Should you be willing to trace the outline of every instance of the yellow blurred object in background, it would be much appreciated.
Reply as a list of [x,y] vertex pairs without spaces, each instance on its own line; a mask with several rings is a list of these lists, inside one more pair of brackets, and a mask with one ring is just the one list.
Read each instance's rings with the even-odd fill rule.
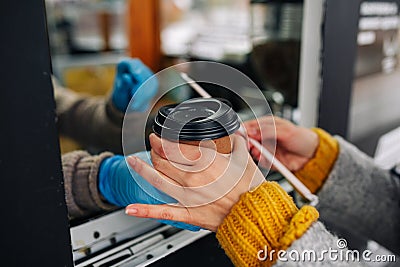
[[63,75],[64,85],[72,90],[80,93],[84,93],[89,94],[95,96],[99,96],[106,95],[112,90],[115,73],[115,65],[99,65],[97,66],[71,67],[64,70]]
[[[107,96],[111,91],[113,87],[113,83],[116,71],[115,69],[115,65],[111,64],[106,65],[86,66],[69,67],[65,69],[62,73],[65,87],[77,92],[95,96]],[[60,146],[62,154],[76,150],[83,149],[79,144],[72,139],[65,136],[60,136]]]

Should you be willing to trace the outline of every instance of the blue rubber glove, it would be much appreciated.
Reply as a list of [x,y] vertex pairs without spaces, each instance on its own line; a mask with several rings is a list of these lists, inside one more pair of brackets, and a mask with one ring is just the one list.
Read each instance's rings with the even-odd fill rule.
[[114,82],[114,86],[112,94],[112,101],[117,109],[122,112],[125,112],[133,96],[133,99],[130,105],[130,110],[142,112],[147,109],[152,98],[156,95],[158,88],[158,82],[156,77],[152,77],[154,73],[144,64],[138,59],[124,59],[117,65],[116,76]]
[[[123,207],[133,203],[150,204],[178,203],[175,199],[171,197],[154,187],[143,178],[140,176],[128,166],[123,156],[114,156],[104,160],[101,164],[99,172],[99,179],[98,183],[100,192],[107,201],[115,205]],[[193,231],[197,231],[202,228],[193,225],[167,220],[159,220],[160,222],[171,225],[175,227]],[[135,153],[135,155],[151,165],[152,165],[149,152],[145,151],[143,152]]]

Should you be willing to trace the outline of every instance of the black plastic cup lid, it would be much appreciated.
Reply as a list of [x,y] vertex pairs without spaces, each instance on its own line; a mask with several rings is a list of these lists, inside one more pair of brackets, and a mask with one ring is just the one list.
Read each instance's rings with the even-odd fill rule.
[[231,107],[231,105],[227,100],[214,98],[195,98],[186,101],[180,104],[167,105],[160,108],[153,124],[153,131],[163,138],[174,140],[199,141],[206,139],[217,139],[234,133],[240,126],[239,120],[237,114]]

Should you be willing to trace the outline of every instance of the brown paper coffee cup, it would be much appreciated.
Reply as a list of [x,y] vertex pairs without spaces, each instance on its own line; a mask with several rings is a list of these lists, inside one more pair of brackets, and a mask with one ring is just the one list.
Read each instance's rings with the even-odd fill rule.
[[[232,150],[233,143],[232,139],[232,135],[228,135],[223,137],[212,140],[214,143],[216,147],[216,151],[219,153],[226,154],[230,154]],[[182,140],[178,143],[194,145],[195,146],[199,146],[199,145],[201,141],[182,141]]]
[[163,138],[177,142],[199,146],[202,140],[213,140],[217,152],[225,154],[231,153],[232,149],[232,134],[240,127],[239,118],[228,101],[222,99],[202,98],[197,98],[188,100],[180,104],[168,105],[160,108],[157,115],[154,120],[153,127],[154,132]]

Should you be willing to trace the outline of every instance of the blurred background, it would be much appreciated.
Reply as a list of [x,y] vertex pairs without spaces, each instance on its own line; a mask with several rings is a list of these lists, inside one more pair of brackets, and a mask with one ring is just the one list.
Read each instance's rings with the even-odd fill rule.
[[[46,0],[48,27],[52,55],[53,71],[62,84],[76,91],[97,95],[106,95],[112,86],[116,63],[122,58],[127,56],[139,58],[155,72],[177,63],[198,60],[207,60],[225,63],[238,69],[247,75],[257,84],[269,101],[275,114],[296,121],[300,121],[298,109],[301,41],[302,41],[303,1],[211,0],[149,0],[145,1],[131,0]],[[400,71],[398,67],[399,41],[399,10],[397,1],[363,1],[360,8],[356,58],[348,119],[347,138],[370,155],[374,154],[379,136],[400,125],[400,88]],[[62,146],[64,152],[77,148],[77,144],[64,140]]]
[[[169,254],[179,248],[177,252],[156,262],[152,266],[186,266],[188,261],[194,266],[229,266],[230,262],[213,236],[203,238],[194,235],[189,238],[180,232],[156,229],[148,233],[126,216],[123,210],[103,214],[77,222],[70,222],[66,215],[64,188],[56,132],[53,95],[49,77],[51,72],[64,87],[79,93],[108,98],[113,87],[116,65],[125,57],[139,58],[156,73],[170,66],[197,61],[223,63],[247,75],[257,86],[241,85],[231,78],[235,75],[220,75],[214,71],[207,72],[200,68],[188,67],[182,70],[196,80],[201,80],[201,74],[218,77],[233,82],[242,95],[259,114],[267,114],[265,102],[260,99],[266,97],[274,114],[306,127],[320,127],[331,133],[343,136],[373,158],[382,167],[392,167],[400,154],[400,127],[399,0],[125,0],[68,0],[20,1],[4,0],[0,2],[2,42],[2,70],[3,94],[0,105],[3,125],[2,152],[0,167],[3,184],[1,193],[5,217],[2,236],[9,250],[6,256],[24,262],[23,266],[47,260],[62,262],[63,266],[98,266],[132,266],[132,257],[141,264]],[[334,221],[325,224],[328,228],[346,239],[350,248],[369,249],[380,255],[391,254],[383,248],[362,236],[353,236]],[[227,99],[242,118],[249,118],[249,108],[237,96],[221,86],[201,83],[211,95]],[[154,114],[161,105],[182,101],[194,96],[193,91],[184,84],[162,98],[152,110]],[[305,202],[279,173],[271,171],[266,178],[278,181],[300,206]],[[61,154],[82,148],[96,155],[100,150],[84,147],[69,138],[60,136]],[[181,79],[177,72],[159,80],[159,92],[177,79]],[[50,45],[52,70],[50,70],[47,37]],[[155,250],[146,250],[156,244],[163,251]],[[136,254],[133,244],[140,246],[140,254]],[[199,258],[199,251],[210,251]],[[140,113],[141,119],[147,119],[146,113]],[[143,226],[148,227],[150,221],[144,221]],[[133,134],[137,141],[144,141]]]
[[[62,85],[74,91],[95,96],[108,97],[113,86],[116,64],[124,57],[139,58],[155,72],[176,64],[201,60],[226,64],[245,73],[259,88],[240,88],[243,95],[257,103],[258,89],[268,101],[274,114],[306,127],[321,127],[333,134],[340,134],[369,155],[387,164],[400,153],[400,131],[399,0],[328,0],[322,1],[302,0],[70,0],[45,0],[48,32],[53,73]],[[98,223],[95,219],[106,220],[110,217],[103,216],[72,227],[76,237],[82,235],[81,228],[85,223],[91,244],[84,249],[73,247],[74,258],[82,261],[103,252],[107,253],[105,243],[98,243],[99,232],[96,227],[110,227],[106,240],[108,249],[115,246],[116,223]],[[367,247],[377,251],[385,248],[345,232],[335,223],[326,225],[332,230],[346,237],[350,247],[362,250]],[[208,84],[203,85],[213,96],[222,97],[230,101],[236,111],[245,116],[246,106],[233,94],[227,93],[226,89]],[[186,90],[177,90],[165,96],[159,105],[182,101],[193,96]],[[271,171],[267,178],[271,180],[278,180],[283,188],[301,204],[302,200],[280,174]],[[61,136],[61,153],[83,148],[71,139]],[[204,250],[196,246],[191,254],[182,251],[180,255],[195,255]],[[18,25],[25,22],[16,15],[2,18],[19,20]],[[29,48],[42,45],[34,39]],[[23,210],[20,205],[16,211],[20,217]],[[26,38],[22,33],[14,32],[20,38]],[[185,69],[190,75],[197,70]],[[170,258],[171,265],[175,265],[174,258]],[[16,180],[19,186],[25,180]],[[160,86],[168,82],[159,80]],[[29,225],[28,233],[35,227]],[[8,113],[3,112],[10,118],[15,118]],[[45,185],[43,193],[50,188]],[[11,190],[8,195],[15,197]]]

